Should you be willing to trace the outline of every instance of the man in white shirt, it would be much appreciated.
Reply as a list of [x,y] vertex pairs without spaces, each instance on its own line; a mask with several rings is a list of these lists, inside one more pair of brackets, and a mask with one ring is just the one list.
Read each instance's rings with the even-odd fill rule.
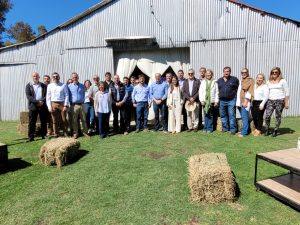
[[65,138],[66,137],[68,136],[67,131],[67,124],[66,113],[69,106],[69,94],[67,86],[63,83],[59,82],[60,78],[59,74],[55,72],[55,73],[52,74],[52,83],[48,85],[47,90],[47,98],[46,96],[48,110],[51,114],[53,122],[54,134],[53,136],[56,137],[58,136],[58,125],[59,121],[62,121],[62,127],[64,134]]

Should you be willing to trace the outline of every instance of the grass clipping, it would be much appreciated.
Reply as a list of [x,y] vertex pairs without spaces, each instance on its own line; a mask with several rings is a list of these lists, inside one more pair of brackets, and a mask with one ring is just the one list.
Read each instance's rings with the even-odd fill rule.
[[225,153],[208,153],[204,154],[193,156],[189,158],[188,166],[189,174],[189,186],[191,191],[191,195],[192,201],[197,202],[207,202],[211,203],[228,202],[232,202],[235,200],[236,186],[235,180],[227,160]]
[[45,143],[42,147],[41,147],[39,156],[40,160],[44,165],[48,166],[53,165],[57,165],[57,167],[61,167],[67,163],[75,159],[78,155],[79,151],[80,143],[78,140],[71,138],[57,138]]

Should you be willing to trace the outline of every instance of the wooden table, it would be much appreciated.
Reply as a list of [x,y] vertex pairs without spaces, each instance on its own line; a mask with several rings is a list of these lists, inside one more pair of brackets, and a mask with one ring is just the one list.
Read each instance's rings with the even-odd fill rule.
[[[300,211],[300,150],[294,148],[264,153],[260,153],[256,155],[254,184],[258,190],[262,190],[277,198],[295,208]],[[257,182],[257,173],[258,159],[260,159],[289,170],[289,173],[284,175],[263,180]]]

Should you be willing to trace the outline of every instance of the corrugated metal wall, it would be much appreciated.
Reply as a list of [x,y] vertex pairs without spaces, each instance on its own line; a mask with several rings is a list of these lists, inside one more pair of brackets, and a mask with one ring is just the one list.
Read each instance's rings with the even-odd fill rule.
[[[57,71],[62,75],[62,79],[66,79],[74,71],[79,73],[81,80],[89,78],[94,74],[103,75],[105,71],[114,71],[113,50],[106,47],[105,38],[110,37],[139,36],[155,36],[161,48],[190,47],[190,54],[191,65],[197,70],[203,65],[213,68],[217,76],[222,73],[223,64],[230,65],[233,69],[233,74],[239,74],[239,70],[246,64],[253,75],[262,72],[268,74],[273,65],[281,67],[291,87],[291,108],[284,114],[293,116],[300,115],[300,103],[292,98],[300,93],[299,79],[300,69],[299,59],[300,37],[300,28],[291,22],[283,20],[268,14],[262,14],[256,11],[222,0],[116,0],[108,5],[101,8],[84,18],[65,27],[53,31],[32,43],[28,43],[17,47],[0,50],[0,89],[1,93],[7,90],[7,86],[14,86],[22,93],[32,71],[37,70],[42,75]],[[15,107],[12,114],[4,102],[1,94],[0,120],[18,119],[17,111],[26,105],[25,95],[21,96],[15,103],[11,103],[11,107]],[[18,81],[11,84],[12,79],[6,80],[12,73]],[[237,39],[225,41],[210,41],[217,39]],[[17,63],[22,65],[3,65]],[[4,81],[10,83],[5,85]]]

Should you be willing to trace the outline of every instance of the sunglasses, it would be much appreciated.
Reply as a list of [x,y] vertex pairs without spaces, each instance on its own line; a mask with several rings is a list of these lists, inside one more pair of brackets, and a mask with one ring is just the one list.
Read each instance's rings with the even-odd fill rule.
[[279,72],[277,71],[273,72],[270,73],[272,74],[279,74]]
[[241,74],[247,74],[247,72],[241,72]]
[[188,75],[193,75],[195,73],[188,73]]

